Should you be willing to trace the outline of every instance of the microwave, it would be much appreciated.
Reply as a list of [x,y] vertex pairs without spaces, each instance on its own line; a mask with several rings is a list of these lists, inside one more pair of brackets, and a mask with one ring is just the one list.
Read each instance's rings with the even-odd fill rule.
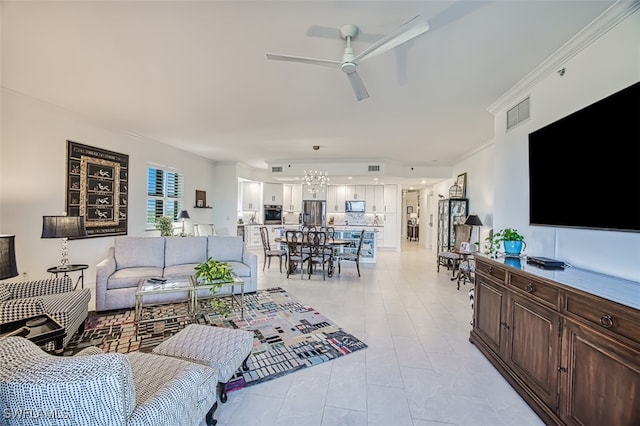
[[348,212],[364,213],[365,211],[365,201],[363,200],[353,200],[351,201],[346,201],[345,204],[345,211]]
[[282,205],[264,205],[264,224],[282,224]]

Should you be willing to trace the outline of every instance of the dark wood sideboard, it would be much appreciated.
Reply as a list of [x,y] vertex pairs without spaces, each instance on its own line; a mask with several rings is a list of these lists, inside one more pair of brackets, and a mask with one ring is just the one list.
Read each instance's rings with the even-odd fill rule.
[[[526,264],[525,259],[492,259],[478,254],[476,272],[473,327],[469,338],[541,418],[546,424],[640,426],[640,293],[640,284],[574,268],[557,271],[548,271]],[[616,285],[624,289],[624,295],[632,294],[630,303],[622,303],[603,296],[614,290]]]

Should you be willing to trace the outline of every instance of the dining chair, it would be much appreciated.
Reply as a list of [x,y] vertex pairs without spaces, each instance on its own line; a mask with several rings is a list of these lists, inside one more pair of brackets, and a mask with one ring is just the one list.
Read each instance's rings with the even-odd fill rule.
[[304,235],[302,231],[287,230],[285,232],[285,236],[287,256],[287,279],[295,268],[295,267],[299,266],[301,270],[301,278],[303,278],[304,272],[304,263],[308,261],[309,256],[303,250]]
[[460,248],[463,243],[469,243],[471,236],[472,226],[464,224],[456,224],[454,227],[454,243],[453,247],[447,247],[446,250],[437,253],[437,271],[439,272],[441,264],[449,269],[452,269],[452,276],[456,275],[457,268],[464,257],[464,255],[460,253]]
[[271,249],[270,245],[268,229],[266,226],[262,226],[259,228],[264,254],[264,259],[263,272],[267,265],[267,261],[270,269],[271,258],[275,257],[279,258],[279,262],[280,272],[282,272],[282,261],[284,257],[286,263],[287,251],[283,249]]
[[212,235],[212,236],[216,235],[215,228],[214,224],[194,224],[193,227],[195,236],[208,236]]
[[364,238],[365,230],[361,230],[356,251],[357,252],[345,252],[341,253],[338,257],[338,273],[342,272],[341,271],[341,261],[348,261],[355,262],[359,278],[361,275],[359,266],[362,247]]
[[332,261],[332,252],[326,244],[327,242],[327,235],[325,231],[309,231],[306,236],[305,243],[308,249],[309,258],[308,259],[308,274],[310,280],[314,267],[318,265],[322,266],[323,280],[326,280],[326,273],[325,266]]

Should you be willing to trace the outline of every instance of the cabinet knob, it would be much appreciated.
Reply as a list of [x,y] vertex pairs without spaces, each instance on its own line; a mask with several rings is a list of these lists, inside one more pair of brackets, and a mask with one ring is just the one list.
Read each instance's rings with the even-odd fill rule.
[[490,266],[489,266],[486,271],[489,275],[490,274],[493,272],[493,268]]
[[600,325],[607,329],[613,327],[614,323],[613,318],[611,315],[607,314],[600,318]]
[[530,283],[528,283],[525,288],[525,291],[529,293],[534,293],[536,290],[534,286]]

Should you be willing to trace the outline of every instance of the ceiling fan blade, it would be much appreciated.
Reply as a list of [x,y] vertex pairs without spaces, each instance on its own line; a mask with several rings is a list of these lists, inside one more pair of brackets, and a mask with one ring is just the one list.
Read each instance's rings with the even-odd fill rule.
[[354,92],[358,101],[360,101],[369,97],[369,95],[362,81],[355,70],[354,72],[347,74],[348,77]]
[[386,52],[415,37],[429,30],[429,24],[419,15],[418,15],[393,32],[385,36],[370,46],[355,57],[351,62],[357,64],[368,58],[370,58]]
[[311,58],[294,56],[274,54],[266,54],[267,59],[273,60],[277,60],[310,64],[317,65],[325,66],[335,68],[340,68],[343,62],[332,60],[319,59]]

